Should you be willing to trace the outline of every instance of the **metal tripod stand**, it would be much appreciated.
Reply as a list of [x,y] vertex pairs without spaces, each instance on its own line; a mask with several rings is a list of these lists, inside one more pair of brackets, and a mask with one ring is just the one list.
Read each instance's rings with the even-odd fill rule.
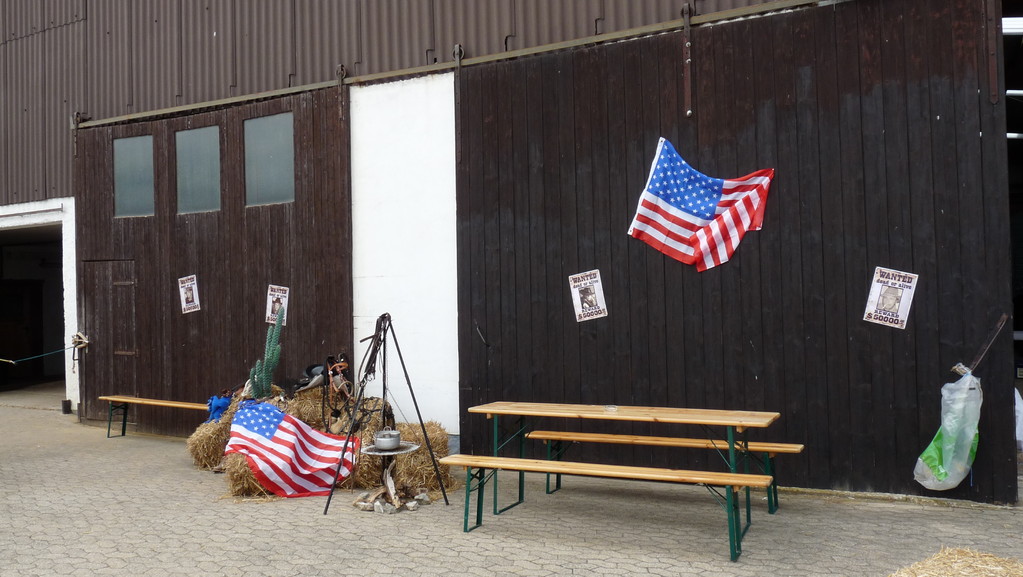
[[[383,390],[381,398],[385,404],[387,400],[387,376],[386,363],[387,335],[391,335],[416,412],[425,443],[430,456],[435,474],[446,504],[450,505],[437,460],[420,411],[408,372],[393,327],[389,313],[384,313],[377,319],[375,333],[362,341],[372,340],[363,360],[363,375],[360,381],[360,386],[350,416],[350,426],[347,432],[345,444],[339,460],[333,483],[324,510],[326,516],[340,473],[343,456],[347,451],[349,440],[353,434],[357,421],[356,417],[364,399],[365,384],[369,377],[375,375],[377,362],[380,358],[384,367],[382,383]],[[380,411],[383,419],[384,411]]]

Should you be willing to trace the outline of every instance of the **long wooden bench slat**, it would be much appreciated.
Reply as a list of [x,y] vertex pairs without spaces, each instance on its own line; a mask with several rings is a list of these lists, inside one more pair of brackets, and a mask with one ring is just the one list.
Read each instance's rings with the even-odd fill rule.
[[121,395],[110,395],[108,396],[102,396],[98,397],[99,400],[117,403],[123,403],[147,405],[207,411],[209,406],[204,403],[198,403],[155,399]]
[[750,474],[737,474],[720,472],[628,466],[535,459],[455,454],[441,458],[439,462],[444,465],[491,469],[614,478],[700,484],[717,486],[752,487],[767,487],[771,485],[772,477],[768,475]]
[[[716,449],[728,450],[728,441],[721,440],[635,435],[558,431],[536,430],[527,433],[526,437],[530,439],[639,445]],[[749,450],[756,452],[797,454],[803,451],[804,445],[800,444],[765,442],[750,442],[748,446]]]

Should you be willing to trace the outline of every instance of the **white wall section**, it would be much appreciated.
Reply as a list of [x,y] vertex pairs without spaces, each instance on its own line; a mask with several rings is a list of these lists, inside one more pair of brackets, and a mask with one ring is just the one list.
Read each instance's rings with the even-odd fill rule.
[[[353,375],[357,377],[368,342],[358,342],[374,333],[377,318],[385,312],[391,315],[393,329],[424,421],[438,421],[450,434],[458,434],[458,384],[455,179],[456,175],[454,77],[451,73],[351,88],[351,161],[352,165],[354,334]],[[389,340],[386,359],[388,396],[394,406],[396,421],[417,422],[416,412],[393,340]],[[384,366],[378,360],[377,377],[367,385],[367,396],[381,396]]]

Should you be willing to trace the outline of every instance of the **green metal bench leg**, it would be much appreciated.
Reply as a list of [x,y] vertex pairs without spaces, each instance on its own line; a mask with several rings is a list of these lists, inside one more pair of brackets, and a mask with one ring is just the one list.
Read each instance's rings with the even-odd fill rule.
[[778,499],[778,489],[776,479],[774,479],[774,457],[768,453],[764,453],[764,468],[765,474],[772,476],[772,482],[767,488],[767,492],[768,508],[769,514],[773,514],[777,511],[779,506]]
[[[547,460],[560,460],[567,447],[563,447],[561,441],[546,441]],[[555,488],[551,490],[551,477],[552,473],[546,473],[546,487],[545,485],[546,494],[551,494],[562,488],[562,474],[557,473],[555,479]]]
[[108,425],[107,438],[111,437],[110,433],[113,416],[116,411],[120,411],[122,418],[121,436],[126,436],[126,428],[128,405],[127,403],[117,404],[111,401],[108,407]]
[[[496,484],[495,487],[495,496],[494,501],[495,509],[494,514],[498,515],[524,502],[524,487],[525,471],[518,471],[518,499],[514,502],[500,509],[497,508],[497,503]],[[497,471],[494,471],[496,481],[496,475]]]
[[[498,500],[498,470],[492,471],[493,485],[493,514],[498,515],[524,502],[525,471],[518,471],[518,500],[507,506],[500,508]],[[512,438],[507,441],[510,442],[517,439],[519,458],[524,458],[526,454],[525,439],[524,416],[517,419],[517,429]],[[498,456],[501,448],[507,443],[498,443],[500,431],[498,415],[493,415],[493,438],[495,441],[493,455]]]
[[[484,504],[484,489],[486,482],[486,469],[478,469],[475,474],[472,468],[466,467],[466,490],[464,510],[463,528],[464,532],[469,532],[482,525],[482,520]],[[469,511],[471,498],[471,494],[474,490],[477,492],[476,509],[476,520],[475,525],[469,527]],[[473,489],[473,479],[476,479],[476,485]]]
[[725,506],[728,510],[728,551],[731,561],[739,561],[739,557],[743,552],[743,539],[750,527],[749,519],[744,527],[741,510],[739,507],[739,490],[734,487],[726,487],[723,489],[727,492]]
[[743,526],[739,504],[739,489],[732,486],[724,486],[725,495],[721,494],[717,487],[710,485],[703,485],[725,511],[727,516],[730,558],[735,562],[741,554],[741,541],[752,524],[748,522]]
[[518,471],[518,496],[517,500],[506,506],[502,507],[499,506],[497,490],[497,470],[493,470],[491,474],[494,483],[493,490],[493,514],[498,515],[524,502],[524,485],[525,471]]
[[[500,452],[500,447],[504,445],[500,441],[499,415],[494,415],[492,419],[492,437],[494,445],[493,448],[493,455],[498,456]],[[493,480],[493,511],[494,515],[499,514],[498,493],[498,485],[497,472],[495,469],[495,477]]]
[[729,535],[730,557],[731,561],[736,562],[741,553],[741,542],[744,532],[741,526],[740,515],[737,496],[737,492],[730,486],[725,487],[726,493],[726,507],[728,514]]
[[[744,464],[744,474],[750,474],[750,462],[751,456],[748,447],[748,443],[745,434],[743,436],[743,447],[742,456]],[[751,524],[751,487],[745,486],[746,527],[748,528]]]

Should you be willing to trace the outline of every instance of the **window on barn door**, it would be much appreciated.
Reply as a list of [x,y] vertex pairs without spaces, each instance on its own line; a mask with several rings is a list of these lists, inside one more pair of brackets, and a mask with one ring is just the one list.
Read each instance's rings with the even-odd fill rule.
[[284,113],[270,116],[248,119],[244,124],[246,206],[250,206],[289,202],[294,201],[295,183],[293,121],[293,113]]
[[177,209],[179,214],[215,211],[221,209],[220,131],[218,125],[176,132],[177,198]]
[[120,138],[113,140],[114,188],[115,217],[150,216],[154,214],[155,207],[154,190],[153,136],[149,135],[134,137]]

